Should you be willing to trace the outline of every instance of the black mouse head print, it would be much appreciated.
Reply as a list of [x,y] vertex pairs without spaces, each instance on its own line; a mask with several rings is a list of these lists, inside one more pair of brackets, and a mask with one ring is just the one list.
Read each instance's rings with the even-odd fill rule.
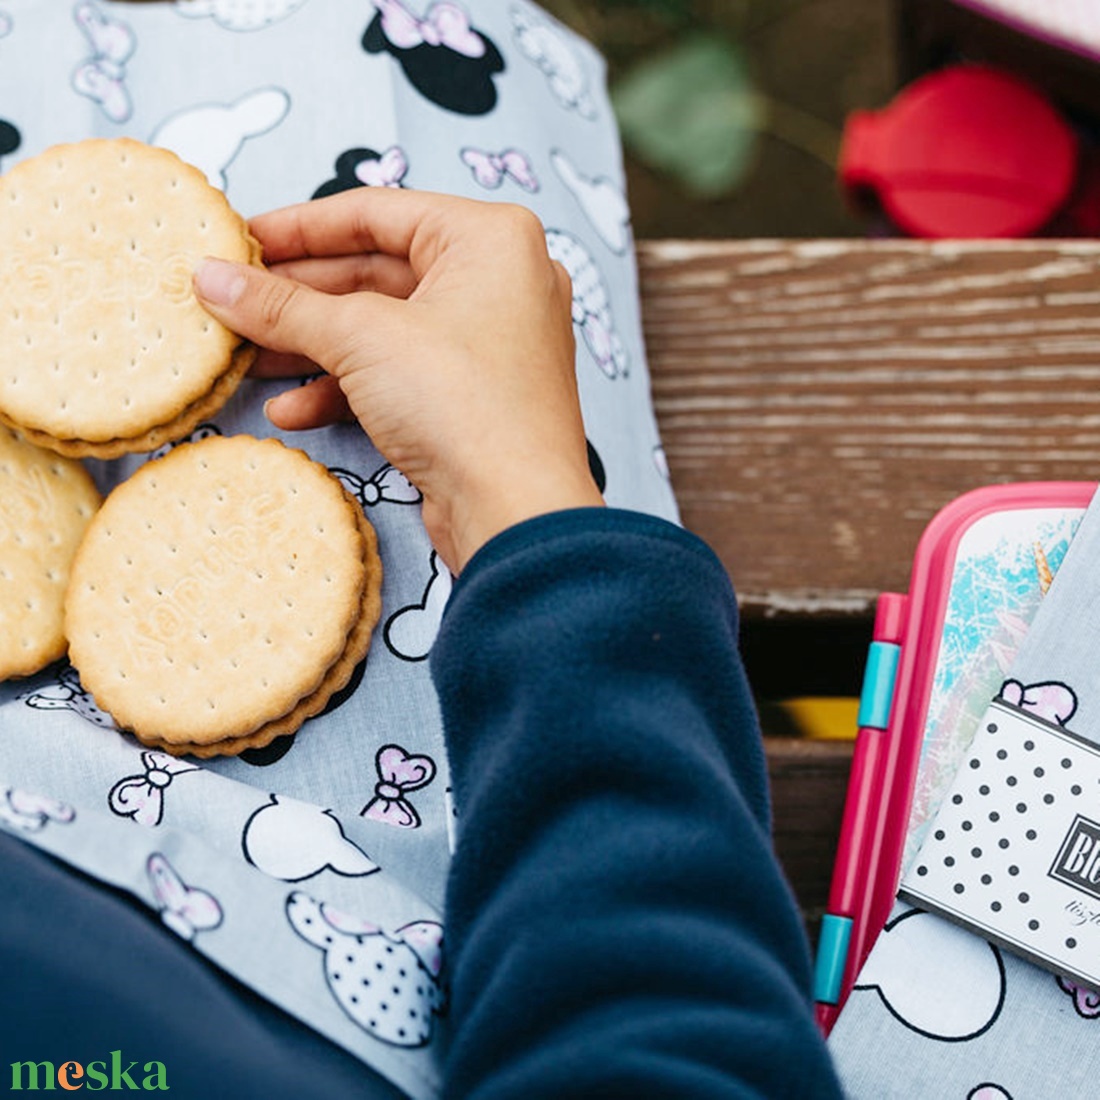
[[489,38],[472,27],[465,9],[446,0],[433,4],[420,19],[399,0],[373,0],[377,11],[362,37],[362,46],[369,53],[389,52],[401,66],[409,82],[426,98],[440,107],[463,115],[483,115],[493,110],[498,99],[493,77],[504,69],[504,60],[497,47]]
[[351,148],[339,155],[334,165],[335,175],[316,189],[311,197],[316,199],[361,186],[381,186],[400,188],[409,166],[403,150],[395,145],[381,153],[366,147]]
[[19,131],[14,125],[0,118],[0,157],[11,153],[18,149],[21,143],[21,136]]
[[600,493],[605,493],[607,486],[606,470],[600,455],[590,440],[586,438],[587,456],[590,471]]

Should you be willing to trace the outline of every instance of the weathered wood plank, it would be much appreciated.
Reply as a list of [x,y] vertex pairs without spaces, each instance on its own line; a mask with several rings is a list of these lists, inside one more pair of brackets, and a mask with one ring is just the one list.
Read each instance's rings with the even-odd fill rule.
[[1016,480],[1093,480],[1100,476],[1100,243],[1077,241],[986,242],[842,241],[665,241],[641,241],[638,249],[644,325],[657,415],[684,523],[711,542],[733,575],[746,615],[867,615],[880,591],[905,589],[915,544],[931,516],[956,495],[984,484]]
[[811,938],[816,938],[821,917],[825,911],[853,749],[852,743],[765,737],[772,798],[773,834],[775,850],[796,895]]

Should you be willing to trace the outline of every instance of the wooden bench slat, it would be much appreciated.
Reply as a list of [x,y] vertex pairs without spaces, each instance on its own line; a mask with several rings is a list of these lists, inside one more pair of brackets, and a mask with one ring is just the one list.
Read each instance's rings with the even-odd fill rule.
[[776,853],[796,894],[810,936],[815,939],[826,905],[853,750],[852,743],[765,737],[772,800],[773,836]]
[[869,615],[881,590],[905,590],[916,541],[935,512],[956,496],[980,485],[1017,480],[1094,480],[1100,473],[1100,243],[1075,241],[949,242],[903,241],[641,241],[638,247],[643,322],[656,411],[684,524],[711,542],[733,576],[745,615]]

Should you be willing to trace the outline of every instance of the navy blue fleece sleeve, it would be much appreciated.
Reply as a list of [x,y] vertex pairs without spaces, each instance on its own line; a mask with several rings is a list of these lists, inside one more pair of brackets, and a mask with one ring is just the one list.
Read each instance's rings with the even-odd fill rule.
[[504,532],[478,553],[455,585],[431,659],[441,701],[459,816],[459,840],[449,887],[447,922],[454,1030],[448,1072],[450,1096],[488,1098],[840,1096],[839,1087],[811,1015],[808,953],[797,911],[770,845],[765,768],[758,725],[737,649],[736,605],[725,572],[704,544],[673,525],[634,513],[590,508],[541,517]]

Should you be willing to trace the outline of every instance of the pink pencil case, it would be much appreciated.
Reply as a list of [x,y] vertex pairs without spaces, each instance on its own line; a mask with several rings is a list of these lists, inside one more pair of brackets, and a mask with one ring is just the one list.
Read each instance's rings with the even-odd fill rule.
[[916,547],[908,592],[880,595],[860,702],[859,725],[828,905],[818,941],[814,988],[819,1020],[826,1033],[831,1027],[892,908],[904,866],[917,850],[989,703],[996,692],[1098,486],[1091,482],[1042,482],[992,486],[966,493],[942,509],[930,522]]

